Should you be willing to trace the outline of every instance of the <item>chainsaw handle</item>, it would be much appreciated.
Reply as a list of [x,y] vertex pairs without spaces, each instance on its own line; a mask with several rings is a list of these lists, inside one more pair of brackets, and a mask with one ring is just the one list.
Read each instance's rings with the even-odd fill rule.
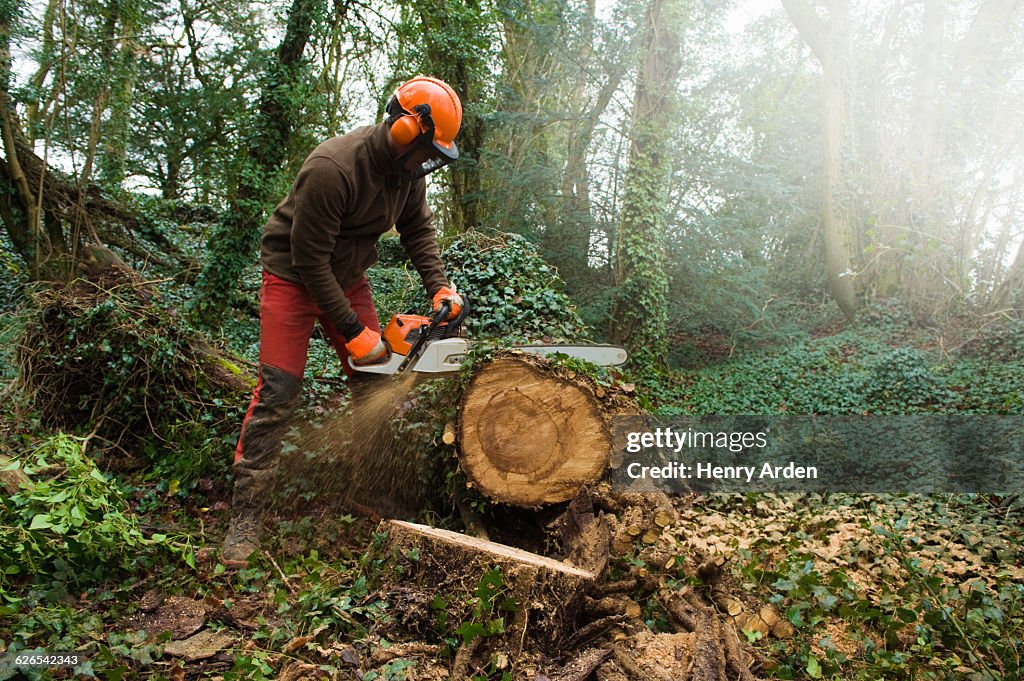
[[[434,315],[430,317],[430,329],[432,330],[437,327],[440,323],[446,321],[451,311],[451,305],[450,301],[445,300],[441,302],[441,306]],[[468,297],[464,294],[459,294],[463,302],[459,314],[454,318],[448,321],[449,326],[454,330],[458,328],[466,317],[470,309],[470,305]]]
[[429,319],[429,323],[425,328],[421,327],[419,332],[419,336],[406,357],[398,367],[398,373],[402,373],[414,360],[418,359],[422,349],[431,333],[446,319],[451,310],[451,303],[448,301],[442,301],[438,309]]
[[[399,366],[397,372],[401,373],[420,356],[421,351],[431,334],[440,324],[446,320],[451,311],[451,303],[446,300],[441,302],[437,311],[429,318],[429,322],[425,328],[420,328],[419,336],[406,357]],[[463,295],[463,306],[459,314],[447,324],[448,333],[445,337],[455,334],[461,323],[467,314],[469,309],[468,299]]]
[[429,330],[432,330],[447,318],[451,311],[451,303],[447,300],[443,300],[435,313],[430,318]]
[[449,321],[449,327],[454,330],[458,329],[470,310],[470,303],[469,298],[465,293],[461,293],[460,296],[463,302],[460,312],[455,318]]

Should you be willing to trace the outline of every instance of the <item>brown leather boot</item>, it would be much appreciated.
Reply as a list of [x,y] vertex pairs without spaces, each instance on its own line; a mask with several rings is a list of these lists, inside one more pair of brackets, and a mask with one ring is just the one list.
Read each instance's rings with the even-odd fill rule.
[[224,566],[230,569],[237,569],[247,567],[250,556],[259,550],[262,525],[262,516],[256,509],[243,507],[234,510],[230,525],[221,550],[220,561]]
[[274,481],[280,458],[283,438],[288,429],[288,423],[299,403],[303,378],[273,367],[260,365],[260,385],[243,426],[236,460],[233,466],[235,479],[232,504],[232,520],[221,551],[221,563],[230,569],[245,567],[251,554],[259,549],[263,513],[273,492]]

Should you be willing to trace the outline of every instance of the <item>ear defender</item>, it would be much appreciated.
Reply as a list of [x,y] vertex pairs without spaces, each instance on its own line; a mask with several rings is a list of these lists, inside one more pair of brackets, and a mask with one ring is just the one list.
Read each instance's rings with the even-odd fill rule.
[[[417,106],[417,115],[407,113],[402,108],[395,97],[391,97],[386,107],[386,111],[393,120],[390,130],[392,138],[397,145],[404,146],[411,144],[425,131],[420,121],[422,114]],[[429,116],[429,107],[426,114]]]
[[417,139],[422,132],[414,116],[406,114],[397,119],[392,125],[391,130],[391,135],[397,145],[405,146],[410,144]]

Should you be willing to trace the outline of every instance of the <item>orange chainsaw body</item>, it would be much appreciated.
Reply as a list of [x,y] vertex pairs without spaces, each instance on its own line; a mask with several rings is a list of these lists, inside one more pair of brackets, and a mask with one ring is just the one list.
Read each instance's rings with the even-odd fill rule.
[[401,355],[408,355],[417,339],[422,328],[430,325],[430,318],[425,316],[406,314],[398,314],[393,316],[386,326],[383,333],[384,339],[391,350]]

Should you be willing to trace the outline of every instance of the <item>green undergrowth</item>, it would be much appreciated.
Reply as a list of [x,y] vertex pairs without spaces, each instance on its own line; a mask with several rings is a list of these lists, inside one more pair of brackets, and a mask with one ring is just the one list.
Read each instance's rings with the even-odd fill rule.
[[222,356],[158,294],[129,277],[121,276],[98,282],[79,280],[64,288],[39,289],[25,307],[0,328],[0,335],[16,337],[18,379],[11,392],[10,415],[19,429],[44,435],[62,431],[90,438],[90,455],[100,456],[104,469],[145,470],[152,476],[182,487],[194,485],[201,476],[223,475],[245,406],[247,375],[230,357]]
[[[509,342],[532,340],[581,340],[589,333],[566,294],[564,283],[555,269],[545,262],[532,243],[519,235],[470,231],[445,244],[442,255],[446,271],[454,287],[469,299],[470,312],[463,324],[472,337],[499,339]],[[382,324],[394,313],[412,311],[425,315],[430,306],[419,278],[396,239],[382,239],[378,244],[379,264],[368,272]]]
[[[2,472],[8,490],[0,504],[0,641],[9,661],[14,655],[58,651],[83,653],[83,659],[117,645],[117,633],[105,638],[105,619],[118,621],[124,612],[127,585],[148,581],[185,585],[192,581],[186,576],[195,566],[193,534],[182,531],[157,532],[131,507],[129,489],[115,477],[101,472],[85,451],[85,440],[61,433],[30,446],[20,457],[7,460]],[[48,678],[43,668],[14,670],[0,665],[0,679],[22,674],[34,678]],[[88,677],[94,674],[92,664],[87,663],[74,671]]]
[[[218,676],[237,679],[277,678],[286,664],[308,657],[320,663],[314,648],[364,638],[377,623],[387,619],[386,604],[367,587],[367,564],[361,553],[367,539],[350,530],[354,517],[342,518],[329,541],[331,557],[305,547],[324,540],[324,522],[284,522],[265,554],[259,554],[250,567],[233,574],[195,555],[204,540],[204,528],[175,513],[171,492],[157,492],[150,482],[102,473],[84,450],[84,439],[62,434],[38,442],[2,466],[5,486],[16,475],[14,494],[5,495],[0,506],[0,679],[33,678],[161,679],[174,677],[176,661],[162,652],[171,636],[152,627],[153,606],[143,608],[144,594],[156,594],[158,609],[173,595],[204,602],[208,629],[234,631],[233,660],[215,668]],[[18,654],[42,654],[56,651],[75,652],[83,661],[64,676],[52,669],[6,666]],[[308,636],[309,646],[296,648],[294,641]],[[154,524],[174,529],[154,530]]]
[[190,541],[185,536],[171,538],[164,534],[144,535],[139,520],[130,510],[124,490],[116,479],[101,472],[86,454],[83,439],[61,434],[42,441],[21,457],[8,462],[3,468],[7,477],[16,475],[21,484],[17,490],[3,498],[0,555],[3,579],[0,583],[0,599],[16,607],[22,602],[19,594],[24,587],[47,586],[54,595],[66,594],[68,590],[124,572],[148,567],[155,560],[170,557],[194,565]]
[[[375,592],[374,567],[364,548],[378,542],[347,527],[373,523],[341,515],[332,525],[315,516],[285,522],[249,568],[233,575],[191,557],[221,534],[205,525],[218,511],[177,512],[186,504],[212,506],[209,488],[226,489],[228,464],[248,396],[212,394],[192,379],[200,358],[182,355],[183,317],[135,308],[140,302],[104,297],[76,322],[60,316],[49,323],[70,324],[85,354],[70,353],[63,345],[43,349],[64,371],[73,368],[107,386],[103,404],[144,437],[123,439],[124,448],[147,465],[131,475],[106,473],[89,456],[101,442],[95,436],[83,454],[84,437],[96,424],[85,419],[76,436],[48,433],[36,417],[8,419],[1,443],[4,453],[20,453],[8,467],[21,469],[31,483],[2,498],[0,536],[0,643],[7,651],[81,649],[91,660],[75,673],[102,678],[168,678],[174,663],[161,652],[167,638],[139,632],[140,596],[149,590],[207,600],[213,606],[207,627],[244,634],[228,667],[215,670],[224,679],[277,678],[289,662],[325,663],[318,650],[359,641],[386,646],[375,634],[401,612]],[[1019,678],[1024,600],[1018,568],[1024,561],[1020,500],[982,497],[818,498],[772,539],[761,526],[760,496],[740,500],[708,501],[749,517],[758,537],[737,551],[737,580],[762,602],[774,603],[796,630],[793,638],[755,640],[776,663],[773,678],[1006,680]],[[953,350],[914,336],[913,324],[897,313],[876,312],[864,325],[820,338],[797,337],[785,348],[755,350],[703,369],[633,377],[561,357],[554,363],[610,386],[625,383],[643,405],[659,414],[1023,413],[1024,324],[992,325]],[[523,239],[469,235],[451,243],[444,254],[452,279],[473,301],[467,328],[481,342],[470,359],[484,362],[502,345],[526,339],[577,340],[587,335],[555,274]],[[488,518],[492,510],[457,471],[455,446],[443,444],[444,426],[457,418],[457,398],[472,374],[469,367],[460,374],[424,382],[401,398],[401,410],[387,425],[406,449],[393,452],[410,474],[409,491],[423,490],[437,501],[428,521],[457,528],[455,500]],[[433,602],[431,638],[449,655],[467,641],[499,634],[506,619],[500,575],[489,574],[469,603]],[[426,312],[430,303],[396,240],[384,240],[379,265],[369,272],[382,322],[396,312]],[[836,528],[817,515],[844,506],[871,512],[864,524],[874,541],[841,546],[843,562],[823,562],[809,544],[827,542]],[[306,385],[314,399],[337,390],[343,379],[333,350],[321,336],[313,338]],[[225,321],[221,339],[245,360],[257,361],[258,321],[241,313]],[[414,662],[398,657],[363,679],[414,678]],[[19,336],[25,320],[14,309],[1,308],[0,341]],[[141,403],[165,415],[155,431],[133,410]],[[87,417],[99,409],[77,391],[68,408]],[[0,364],[4,381],[14,376],[15,359],[5,342]],[[244,277],[247,300],[259,289],[255,268]],[[845,643],[833,640],[835,624],[849,634]],[[185,397],[169,389],[187,379]]]
[[752,352],[703,369],[674,372],[639,380],[644,386],[646,404],[661,414],[880,414],[939,413],[1024,414],[1024,359],[1019,348],[1024,346],[1024,325],[1017,322],[992,329],[954,354],[944,354],[938,349],[914,346],[890,327],[868,326],[848,329],[827,337],[805,340],[784,348]]
[[17,375],[17,359],[15,351],[19,337],[23,333],[24,321],[23,317],[14,312],[0,312],[0,382],[6,383],[15,379]]

